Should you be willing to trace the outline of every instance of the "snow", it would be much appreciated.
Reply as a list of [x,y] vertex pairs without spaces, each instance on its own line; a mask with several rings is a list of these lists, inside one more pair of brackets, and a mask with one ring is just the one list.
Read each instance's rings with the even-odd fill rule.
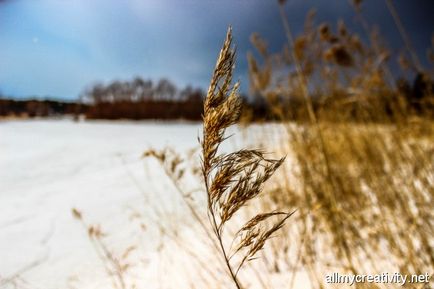
[[[86,224],[99,224],[107,236],[103,238],[105,244],[119,256],[131,245],[137,247],[128,259],[129,263],[135,266],[127,273],[128,287],[147,288],[192,288],[193,284],[198,288],[225,288],[225,273],[207,246],[207,239],[184,206],[181,198],[157,162],[140,158],[144,151],[151,148],[171,147],[182,153],[196,147],[201,127],[200,123],[178,122],[111,122],[97,121],[75,122],[71,120],[12,120],[0,122],[0,288],[54,288],[112,288],[112,279],[104,269],[104,263],[99,259],[85,228],[71,213],[73,207],[82,212]],[[211,285],[212,276],[203,268],[205,263],[223,283]],[[298,274],[297,278],[306,285],[303,274]],[[232,141],[231,145],[245,138],[241,133],[239,138]],[[193,256],[192,251],[200,253]]]

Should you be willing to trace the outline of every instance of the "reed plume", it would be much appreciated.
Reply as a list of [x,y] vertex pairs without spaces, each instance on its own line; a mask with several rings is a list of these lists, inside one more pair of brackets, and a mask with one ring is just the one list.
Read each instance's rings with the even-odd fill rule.
[[[231,278],[237,289],[244,288],[237,275],[246,262],[253,259],[272,235],[282,227],[291,214],[279,212],[260,213],[251,219],[232,236],[234,246],[228,249],[225,243],[225,227],[228,223],[241,208],[260,195],[264,184],[282,164],[284,159],[268,159],[262,151],[244,149],[226,154],[218,154],[219,147],[225,139],[225,130],[238,121],[241,109],[241,102],[238,92],[239,82],[232,86],[233,69],[235,60],[235,51],[232,47],[232,32],[230,27],[217,61],[204,104],[203,127],[203,135],[201,140],[202,154],[202,170],[207,196],[208,213],[212,227]],[[272,217],[281,217],[268,229],[264,222]]]

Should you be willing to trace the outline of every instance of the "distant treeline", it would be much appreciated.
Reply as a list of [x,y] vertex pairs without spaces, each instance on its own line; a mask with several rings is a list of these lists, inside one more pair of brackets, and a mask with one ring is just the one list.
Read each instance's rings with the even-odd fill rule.
[[[200,120],[203,112],[203,101],[205,92],[200,89],[195,89],[190,86],[180,90],[169,80],[163,79],[155,83],[150,80],[136,78],[131,81],[115,81],[106,85],[96,84],[84,91],[77,102],[67,102],[52,100],[17,100],[0,98],[0,116],[29,117],[45,117],[69,115],[77,116],[83,115],[88,119],[168,119]],[[419,75],[412,83],[405,81],[398,82],[398,89],[396,93],[384,93],[382,99],[368,100],[369,104],[378,106],[385,113],[378,114],[387,116],[388,111],[393,111],[399,99],[404,99],[408,105],[403,113],[426,114],[432,116],[434,108],[432,98],[434,88],[431,78],[424,78]],[[283,112],[295,120],[303,120],[303,116],[307,116],[305,100],[298,98],[282,98],[278,96],[273,99],[266,100],[260,97],[251,98],[244,97],[243,116],[250,121],[279,119],[279,114]],[[317,114],[327,113],[345,110],[349,119],[356,119],[358,114],[363,113],[363,107],[367,101],[344,95],[325,98],[321,96],[312,97],[312,107]]]
[[88,106],[77,102],[68,102],[53,100],[39,100],[35,99],[25,100],[19,100],[0,98],[0,117],[47,117],[69,115],[76,115],[85,114],[88,109]]
[[200,120],[202,112],[204,93],[201,89],[193,88],[190,85],[183,89],[179,90],[173,83],[166,79],[162,79],[155,83],[151,80],[146,80],[138,77],[130,81],[115,81],[106,85],[100,84],[95,84],[84,92],[81,96],[82,101],[90,104],[89,109],[85,112],[86,118],[93,119],[177,119]]

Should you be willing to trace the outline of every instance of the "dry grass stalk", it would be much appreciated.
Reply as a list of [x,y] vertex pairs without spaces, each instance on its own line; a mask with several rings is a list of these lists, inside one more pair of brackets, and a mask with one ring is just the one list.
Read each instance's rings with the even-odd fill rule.
[[104,242],[103,237],[107,235],[104,233],[99,225],[91,225],[87,224],[83,217],[83,214],[77,209],[73,207],[72,212],[73,217],[80,222],[86,231],[91,242],[94,247],[95,251],[102,262],[108,275],[112,280],[112,284],[113,288],[118,289],[128,289],[126,279],[125,273],[130,269],[131,265],[128,261],[129,255],[137,248],[134,246],[130,246],[124,250],[121,254],[117,255],[110,250],[108,245]]
[[392,16],[400,34],[403,40],[407,50],[412,60],[416,70],[418,71],[422,71],[423,70],[418,56],[413,46],[409,36],[406,31],[403,24],[402,23],[398,13],[396,10],[392,0],[385,0],[387,6]]
[[[276,160],[266,158],[263,152],[256,150],[241,150],[226,154],[218,154],[219,145],[226,139],[225,134],[225,129],[237,122],[241,108],[241,103],[238,93],[239,82],[231,86],[235,54],[232,45],[232,36],[231,29],[229,29],[224,43],[219,55],[204,104],[202,148],[202,169],[208,201],[208,211],[214,232],[218,242],[225,262],[231,278],[237,288],[243,288],[238,276],[239,271],[247,261],[252,260],[263,247],[266,241],[277,231],[282,227],[291,214],[278,212],[259,214],[246,223],[233,238],[237,243],[232,254],[224,243],[225,227],[237,212],[250,201],[258,197],[264,184],[283,163],[284,158]],[[270,228],[266,229],[263,223],[274,216],[281,216],[283,217]],[[238,265],[234,264],[233,257],[240,254]]]
[[203,219],[198,211],[194,205],[189,198],[189,195],[193,192],[186,192],[184,191],[180,182],[186,172],[186,168],[182,167],[182,164],[184,161],[182,157],[170,148],[167,148],[162,150],[158,150],[150,149],[144,152],[143,157],[152,157],[158,160],[166,175],[172,182],[175,187],[176,191],[180,194],[181,198],[195,219],[201,226],[204,232],[208,234],[208,230],[206,225],[203,221]]
[[[272,74],[286,66],[289,72],[287,78],[273,79],[264,87],[255,84],[256,94],[265,98],[280,119],[288,123],[284,126],[289,138],[283,138],[281,145],[283,150],[292,154],[295,164],[282,175],[280,187],[272,193],[274,205],[294,206],[301,209],[295,221],[297,231],[284,236],[300,247],[298,265],[294,272],[303,271],[309,274],[313,288],[323,288],[327,285],[319,277],[329,272],[331,267],[336,271],[356,273],[398,271],[410,274],[433,271],[434,265],[432,236],[433,232],[433,140],[432,101],[434,94],[432,77],[425,71],[423,76],[417,75],[413,84],[405,80],[403,89],[397,89],[396,80],[387,67],[393,55],[387,48],[378,33],[372,30],[365,20],[360,21],[369,37],[367,42],[339,22],[335,31],[327,23],[317,26],[311,25],[300,35],[292,36],[283,5],[279,7],[288,41],[279,63],[273,63],[271,70],[267,65],[269,57],[260,56],[263,64],[254,58],[250,59],[250,79],[256,79],[267,71]],[[297,105],[295,113],[290,105],[289,98],[306,98],[307,109]],[[288,175],[293,175],[300,186],[288,185]],[[335,48],[342,47],[352,57],[351,61]],[[409,59],[407,65],[416,75],[414,59]],[[362,1],[353,1],[359,17]],[[383,284],[378,288],[392,288]],[[308,107],[314,103],[312,113]],[[279,101],[269,101],[271,96]],[[415,100],[416,91],[420,98]],[[279,138],[283,131],[278,130]]]

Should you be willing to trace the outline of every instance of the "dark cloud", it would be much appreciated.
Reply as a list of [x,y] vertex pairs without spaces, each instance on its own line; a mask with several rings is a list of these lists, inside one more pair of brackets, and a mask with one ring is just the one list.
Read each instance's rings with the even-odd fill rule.
[[[268,41],[271,50],[278,51],[286,41],[275,1],[266,1],[255,14],[250,17],[241,17],[243,22],[234,24],[237,42],[239,47],[238,67],[237,72],[243,79],[246,87],[247,62],[244,56],[246,52],[253,49],[249,42],[249,36],[253,31],[258,32]],[[316,9],[316,23],[327,22],[335,25],[339,19],[343,19],[349,28],[366,38],[366,34],[356,19],[354,10],[349,1],[335,0],[324,1],[318,0],[288,0],[285,7],[289,22],[294,34],[301,33],[307,13],[312,9]],[[401,0],[393,2],[417,52],[421,56],[423,63],[427,64],[425,56],[426,50],[430,46],[434,25],[434,18],[432,14],[434,10],[434,0],[423,0],[409,1]],[[364,17],[372,27],[377,27],[389,48],[396,54],[404,49],[404,44],[384,0],[364,0],[362,7],[362,13]],[[241,15],[244,11],[238,11]]]

